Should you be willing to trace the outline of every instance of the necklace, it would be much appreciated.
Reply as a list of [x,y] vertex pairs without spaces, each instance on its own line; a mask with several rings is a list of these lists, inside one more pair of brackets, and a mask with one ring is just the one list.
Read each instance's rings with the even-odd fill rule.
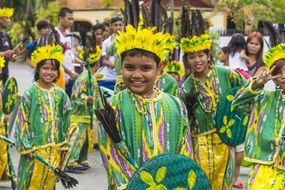
[[203,84],[197,79],[192,75],[193,82],[194,84],[195,92],[198,93],[198,101],[200,105],[204,111],[209,113],[214,111],[215,110],[219,100],[219,96],[221,93],[221,89],[219,84],[219,80],[215,68],[212,68],[212,74],[211,78],[206,80],[206,84]]
[[[40,113],[45,122],[54,122],[56,121],[57,113],[58,115],[59,98],[55,89],[53,87],[51,90],[47,91],[41,88],[38,84],[37,82],[36,85],[36,93],[38,101],[38,105],[39,107]],[[53,102],[52,100],[54,100],[54,104]],[[40,92],[42,91],[43,93]],[[46,91],[46,93],[44,92]]]

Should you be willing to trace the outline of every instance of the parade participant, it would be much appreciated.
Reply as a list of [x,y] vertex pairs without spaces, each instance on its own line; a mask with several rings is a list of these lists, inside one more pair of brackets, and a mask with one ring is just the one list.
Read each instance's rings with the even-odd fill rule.
[[71,43],[71,39],[72,38],[68,37],[69,32],[68,29],[70,29],[73,24],[74,19],[73,18],[73,11],[68,8],[64,7],[60,9],[58,16],[58,26],[54,29],[56,29],[59,35],[59,39],[64,49],[64,53],[65,57],[64,58],[64,62],[61,68],[60,67],[61,78],[64,75],[65,85],[64,90],[65,88],[67,94],[70,96],[71,94],[72,88],[74,81],[78,76],[78,75],[75,71],[73,60],[72,50]]
[[9,71],[8,66],[9,60],[13,58],[15,55],[14,49],[13,51],[11,41],[9,35],[3,30],[6,29],[7,29],[10,24],[10,18],[13,14],[14,10],[15,9],[4,6],[0,8],[0,56],[4,57],[5,59],[5,65],[2,69],[2,71],[0,75],[0,81],[1,79],[4,85],[7,80],[8,80],[9,76]]
[[172,76],[178,83],[178,84],[182,84],[183,78],[185,74],[185,70],[183,64],[178,61],[174,60],[173,60],[168,63],[167,64],[164,68],[164,72],[165,72]]
[[32,189],[50,190],[55,188],[55,184],[58,180],[54,172],[47,166],[38,161],[33,155],[37,154],[56,167],[64,169],[64,166],[61,165],[65,157],[66,150],[68,149],[67,142],[67,134],[70,122],[70,104],[69,99],[66,93],[54,83],[59,78],[59,68],[64,59],[62,47],[58,45],[52,45],[40,44],[41,47],[39,47],[32,53],[31,62],[35,68],[35,82],[24,94],[21,99],[16,123],[15,136],[15,142],[17,150],[20,154],[20,159],[18,173],[17,190]]
[[[90,108],[93,115],[94,114],[93,110],[99,106],[99,101],[98,86],[96,78],[94,74],[99,67],[98,61],[101,56],[101,50],[98,45],[95,50],[88,52],[89,55],[87,60],[90,65],[90,72],[87,68],[82,72],[76,80],[73,87],[71,98],[72,111],[71,116],[71,123],[72,129],[70,129],[71,134],[75,130],[75,131],[71,140],[72,144],[72,150],[69,158],[69,162],[67,167],[68,171],[73,172],[90,168],[88,161],[87,154],[93,151],[93,140],[94,142],[93,133],[97,132],[97,128],[91,120],[95,118],[90,116]],[[82,60],[84,60],[84,51],[82,50],[79,55]],[[92,122],[92,126],[90,126]]]
[[[244,149],[244,158],[245,160],[254,164],[250,171],[246,185],[246,189],[256,190],[263,189],[271,190],[284,189],[285,179],[285,166],[284,162],[285,158],[284,140],[285,136],[285,109],[284,111],[285,103],[284,99],[285,81],[285,44],[283,43],[272,48],[265,54],[264,59],[265,67],[267,71],[262,71],[253,78],[251,82],[239,90],[233,101],[233,106],[237,106],[243,109],[246,103],[251,103],[251,114],[248,126]],[[270,80],[273,80],[279,88],[275,91],[265,91],[263,88],[264,84]]]
[[[258,32],[251,32],[247,37],[245,49],[240,52],[240,56],[246,63],[246,65],[248,69],[247,73],[251,75],[252,77],[254,76],[260,72],[265,70],[264,64],[262,60],[263,52],[263,48],[264,44],[262,35]],[[233,186],[240,189],[243,189],[243,185],[244,186],[242,181],[237,179],[239,175],[241,162],[243,157],[244,145],[242,144],[243,145],[238,145],[236,148],[235,161],[236,159],[235,172],[235,182]]]
[[[113,123],[118,130],[123,139],[120,143],[114,142],[100,124],[99,129],[99,147],[104,165],[108,176],[109,189],[125,189],[130,179],[138,168],[150,159],[165,152],[169,152],[186,155],[188,158],[192,158],[192,151],[190,127],[189,127],[186,108],[181,100],[176,97],[161,91],[155,87],[155,81],[157,76],[161,70],[160,62],[167,58],[168,51],[173,49],[175,45],[175,41],[169,34],[155,33],[155,28],[150,28],[144,29],[140,28],[136,29],[130,25],[126,25],[126,32],[120,32],[116,40],[115,45],[123,60],[122,67],[122,76],[126,89],[111,97],[110,104],[115,116],[109,123]],[[124,147],[128,156],[120,151]],[[100,111],[96,110],[96,117],[101,121],[98,116]]]
[[212,45],[212,37],[208,34],[202,34],[188,38],[182,38],[180,45],[182,52],[184,52],[183,58],[184,64],[187,64],[191,71],[190,75],[184,82],[182,86],[182,96],[186,104],[190,99],[185,99],[185,97],[195,97],[192,108],[188,108],[188,112],[192,113],[191,122],[194,153],[194,158],[199,165],[203,168],[209,179],[213,190],[231,189],[233,184],[234,170],[234,149],[221,141],[216,129],[214,120],[216,113],[217,106],[223,94],[233,87],[242,85],[245,81],[241,75],[234,71],[230,70],[226,67],[214,65],[214,64],[210,50]]
[[[12,188],[15,188],[16,184],[16,174],[14,170],[10,153],[9,146],[4,140],[0,140],[0,181],[5,181],[10,180],[12,183]],[[8,128],[9,115],[4,113],[3,109],[4,105],[2,103],[3,95],[3,91],[4,87],[3,86],[2,81],[0,81],[0,107],[0,131],[0,135],[7,137],[9,137]],[[5,61],[3,57],[0,57],[0,68],[4,68],[4,63]]]

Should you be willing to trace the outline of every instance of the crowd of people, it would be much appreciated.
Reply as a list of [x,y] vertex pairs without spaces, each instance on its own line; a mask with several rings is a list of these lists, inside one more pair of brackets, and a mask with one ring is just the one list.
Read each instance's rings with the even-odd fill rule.
[[[89,168],[88,155],[94,148],[99,148],[108,179],[108,190],[127,189],[134,175],[149,161],[167,153],[182,155],[194,161],[205,175],[204,180],[209,182],[208,189],[219,190],[231,189],[235,187],[240,189],[257,190],[285,189],[285,92],[285,43],[280,43],[263,53],[264,41],[263,36],[258,32],[251,32],[246,38],[241,34],[234,34],[227,47],[222,47],[219,58],[222,65],[216,64],[213,53],[213,36],[207,32],[184,37],[178,40],[172,34],[159,32],[154,26],[145,28],[140,25],[136,27],[131,25],[124,26],[124,18],[119,16],[112,17],[109,23],[98,23],[93,26],[91,34],[82,32],[78,36],[69,31],[73,24],[73,11],[63,6],[58,13],[58,24],[55,28],[46,20],[42,20],[37,23],[39,39],[26,45],[25,63],[34,69],[33,83],[22,95],[18,106],[14,137],[16,149],[20,155],[19,168],[16,172],[10,157],[8,141],[9,135],[8,128],[9,114],[0,111],[1,118],[0,133],[0,143],[0,180],[11,180],[14,189],[21,190],[30,189],[53,190],[58,179],[50,166],[43,164],[38,155],[49,164],[66,172],[83,172]],[[10,42],[8,34],[4,30],[8,27],[14,8],[0,7],[0,57],[1,75],[0,90],[1,98],[9,77],[8,62],[14,60],[17,55]],[[175,189],[162,179],[167,177],[166,168],[158,171],[163,173],[153,181],[152,176],[140,173],[142,181],[154,189]],[[240,126],[235,123],[240,123],[247,127],[245,138],[238,144],[233,145],[225,141],[221,135],[225,134],[230,138],[238,138],[241,134],[234,133]],[[243,110],[244,119],[217,112],[220,104],[226,100],[231,102],[230,112]],[[98,81],[107,80],[117,82],[113,88],[114,94],[106,100]],[[238,179],[240,167],[242,161],[252,164],[246,185]],[[200,182],[190,171],[188,182],[180,185],[177,189],[190,189]],[[272,80],[277,86],[273,92],[265,90],[263,85]],[[221,128],[217,128],[216,114],[224,114]],[[177,49],[181,49],[181,56],[174,55]],[[233,95],[227,95],[233,89],[238,89]],[[1,100],[0,108],[6,106]],[[75,47],[74,40],[78,42]]]

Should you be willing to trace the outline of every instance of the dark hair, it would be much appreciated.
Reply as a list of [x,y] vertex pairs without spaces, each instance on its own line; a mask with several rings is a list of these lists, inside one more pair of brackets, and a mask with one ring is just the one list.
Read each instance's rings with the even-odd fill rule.
[[221,48],[221,51],[226,54],[229,54],[230,50],[228,46],[225,46]]
[[115,22],[119,21],[123,21],[123,18],[119,16],[113,16],[111,19],[111,24],[113,24]]
[[40,31],[42,29],[50,27],[50,25],[49,21],[45,20],[39,20],[41,21],[37,22],[36,26],[38,31]]
[[106,27],[110,27],[110,23],[108,22],[103,22],[103,25]]
[[[40,61],[37,65],[35,69],[34,75],[34,79],[35,81],[39,80],[39,72],[40,70],[46,62],[47,60],[48,59],[43,59],[45,60]],[[56,80],[52,82],[56,82],[60,75],[59,68],[60,70],[60,64],[57,60],[53,59],[49,59],[51,60],[51,62],[57,71],[58,73],[58,78],[54,79]]]
[[74,12],[72,10],[66,7],[62,7],[59,12],[58,14],[58,18],[63,17],[67,16],[65,15],[67,14],[71,14]]
[[245,49],[245,45],[246,45],[245,39],[243,35],[239,33],[235,33],[235,35],[234,33],[228,45],[228,46],[230,50],[230,54],[231,52],[232,56],[238,51],[243,50],[241,49]]
[[126,51],[121,54],[122,61],[126,58],[124,57],[131,56],[129,57],[140,56],[144,56],[152,59],[156,62],[157,66],[160,62],[161,61],[159,57],[155,54],[151,52],[144,50],[136,48],[134,49],[133,49]]
[[246,42],[246,47],[245,49],[246,55],[250,55],[249,54],[247,46],[250,41],[254,38],[256,38],[259,42],[261,46],[259,51],[256,56],[256,64],[254,66],[256,67],[256,71],[257,71],[259,67],[264,66],[264,63],[262,57],[263,59],[263,53],[264,43],[262,34],[258,32],[251,32],[248,36]]
[[274,62],[276,63],[272,65],[271,68],[275,65],[276,65],[276,66],[273,71],[272,74],[272,76],[274,76],[278,74],[279,74],[279,73],[281,69],[285,64],[285,59],[280,59]]
[[97,30],[101,29],[101,30],[105,31],[105,25],[101,23],[98,23],[94,25],[93,28],[92,28],[94,32]]

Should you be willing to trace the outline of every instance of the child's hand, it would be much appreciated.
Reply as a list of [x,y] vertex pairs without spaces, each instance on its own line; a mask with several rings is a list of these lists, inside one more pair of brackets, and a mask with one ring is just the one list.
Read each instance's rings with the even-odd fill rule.
[[94,101],[94,97],[90,96],[88,96],[87,99],[87,103],[93,103]]
[[277,78],[281,76],[279,75],[272,76],[271,74],[275,68],[275,66],[273,66],[270,70],[269,72],[263,71],[262,71],[259,73],[257,75],[253,80],[252,86],[252,90],[257,90],[255,89],[261,88],[263,87],[265,83],[271,80],[277,79]]
[[9,115],[4,115],[4,121],[7,122],[9,121],[10,117]]

